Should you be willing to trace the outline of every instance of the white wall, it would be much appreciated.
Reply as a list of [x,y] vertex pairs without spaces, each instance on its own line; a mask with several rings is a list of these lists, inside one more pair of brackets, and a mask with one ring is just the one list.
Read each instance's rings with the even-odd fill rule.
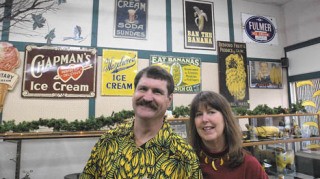
[[302,42],[315,38],[319,37],[320,25],[320,0],[293,0],[283,6],[283,10],[285,21],[286,38],[287,40],[285,46],[293,45]]
[[[298,0],[294,0],[284,5],[283,9],[284,13],[286,34],[287,39],[286,46],[288,46],[307,41],[311,39],[318,38],[320,30],[320,0],[312,0],[304,1]],[[289,61],[288,76],[306,74],[304,73],[318,72],[320,68],[320,60],[318,60],[320,56],[320,44],[310,46],[287,52],[287,56]]]

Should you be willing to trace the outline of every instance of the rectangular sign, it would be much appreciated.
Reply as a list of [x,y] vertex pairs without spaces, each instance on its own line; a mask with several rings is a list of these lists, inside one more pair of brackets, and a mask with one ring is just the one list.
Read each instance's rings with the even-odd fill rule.
[[247,73],[247,63],[246,48],[246,44],[244,43],[218,41],[218,51],[219,83],[219,90],[222,95],[227,98],[230,103],[232,107],[250,107],[248,102],[249,98],[249,94]]
[[147,17],[148,1],[146,0],[134,0],[136,1],[128,0],[115,0],[115,19],[114,36],[117,37],[131,38],[138,39],[146,39],[147,35]]
[[276,62],[256,61],[250,61],[250,87],[253,88],[273,88],[277,89],[282,88],[282,67],[281,62]]
[[151,65],[156,65],[160,66],[170,72],[173,77],[175,85],[175,89],[174,92],[177,93],[196,93],[201,91],[201,59],[193,57],[179,57],[165,56],[151,55],[150,57],[150,61]]
[[137,71],[137,67],[138,57],[137,51],[112,50],[103,49],[102,72],[102,78],[101,91],[101,95],[122,96],[132,96],[134,92],[134,79],[136,75]]
[[184,5],[184,38],[185,48],[215,50],[216,46],[215,45],[215,36],[214,19],[213,2],[209,2],[192,0],[184,0],[183,7]]
[[36,46],[28,45],[25,50],[24,69],[22,89],[22,97],[44,97],[59,98],[63,97],[67,98],[82,97],[86,97],[88,98],[95,97],[96,93],[96,49],[81,48],[77,47],[47,46],[38,47]]

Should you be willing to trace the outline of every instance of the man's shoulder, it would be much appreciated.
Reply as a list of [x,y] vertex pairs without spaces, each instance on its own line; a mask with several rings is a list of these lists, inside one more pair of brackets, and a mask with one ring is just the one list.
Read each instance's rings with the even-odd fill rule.
[[132,130],[132,122],[128,122],[128,123],[119,124],[116,128],[112,129],[109,130],[104,133],[101,137],[102,139],[109,138],[107,139],[117,138],[117,137],[129,135]]
[[191,146],[187,141],[187,140],[182,138],[181,136],[173,132],[171,136],[170,137],[170,149],[175,155],[179,155],[182,157],[187,159],[188,160],[192,160],[197,159],[197,158],[196,154]]

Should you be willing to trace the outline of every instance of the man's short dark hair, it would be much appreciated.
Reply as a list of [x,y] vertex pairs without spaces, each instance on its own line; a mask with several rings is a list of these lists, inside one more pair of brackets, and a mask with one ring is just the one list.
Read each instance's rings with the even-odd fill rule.
[[168,83],[167,84],[168,95],[171,95],[173,93],[174,89],[174,83],[172,75],[164,69],[158,66],[151,66],[147,67],[138,72],[134,80],[134,86],[136,90],[137,85],[139,82],[141,78],[145,73],[146,77],[159,80],[164,80]]

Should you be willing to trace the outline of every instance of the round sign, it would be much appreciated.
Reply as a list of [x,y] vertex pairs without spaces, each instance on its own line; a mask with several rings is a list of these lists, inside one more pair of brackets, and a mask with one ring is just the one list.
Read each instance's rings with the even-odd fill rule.
[[249,37],[252,40],[259,43],[265,43],[269,42],[274,38],[276,31],[276,30],[272,22],[268,19],[262,16],[253,16],[246,20],[245,25],[245,31],[246,33]]

